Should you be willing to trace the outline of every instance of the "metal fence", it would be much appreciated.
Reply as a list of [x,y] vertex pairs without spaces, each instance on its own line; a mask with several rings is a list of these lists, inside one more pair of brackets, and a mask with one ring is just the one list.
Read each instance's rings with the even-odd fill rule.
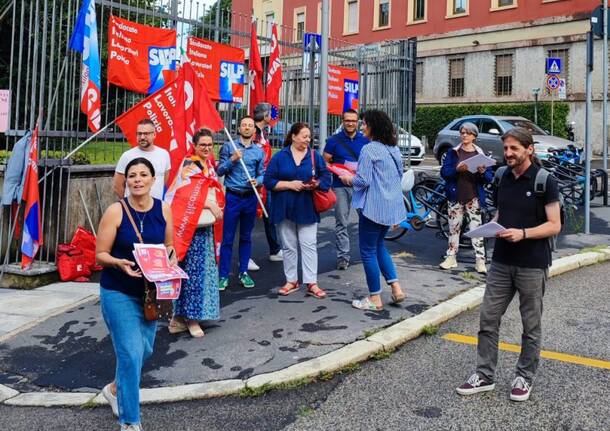
[[[41,262],[54,262],[56,245],[69,240],[76,226],[68,222],[69,206],[82,204],[69,201],[66,189],[73,169],[71,162],[61,159],[91,135],[87,128],[86,118],[80,111],[79,93],[81,56],[67,48],[81,2],[77,0],[9,0],[0,10],[0,88],[8,88],[12,94],[9,129],[4,139],[4,152],[0,165],[5,164],[16,141],[34,126],[39,109],[44,110],[40,134],[40,194],[43,201],[43,228],[45,244],[38,257]],[[251,17],[214,7],[206,7],[201,1],[155,0],[95,0],[102,67],[102,126],[109,123],[144,97],[106,82],[106,53],[109,16],[113,15],[140,23],[166,28],[176,28],[179,47],[185,48],[189,35],[218,41],[249,50]],[[397,41],[363,47],[332,39],[329,43],[329,63],[358,69],[360,76],[360,109],[377,107],[388,112],[396,124],[407,129],[414,107],[414,90],[415,46],[413,41]],[[296,29],[282,26],[278,29],[283,70],[283,84],[280,100],[281,121],[276,129],[274,144],[280,145],[280,137],[291,123],[312,118],[317,122],[320,93],[317,74],[312,80],[308,71],[303,69],[303,43],[295,41]],[[108,127],[77,154],[72,162],[85,161],[94,164],[114,164],[122,152],[129,148],[118,128]],[[3,208],[0,214],[0,249],[3,261],[14,262],[20,258],[12,232],[14,218],[9,208]],[[238,118],[246,113],[246,105],[220,103],[217,107],[230,131],[234,131]],[[257,33],[263,66],[266,71],[270,48],[271,22],[259,21]],[[340,125],[340,116],[329,116],[328,135],[332,134]],[[319,132],[314,124],[314,135]],[[8,252],[12,240],[12,252]]]

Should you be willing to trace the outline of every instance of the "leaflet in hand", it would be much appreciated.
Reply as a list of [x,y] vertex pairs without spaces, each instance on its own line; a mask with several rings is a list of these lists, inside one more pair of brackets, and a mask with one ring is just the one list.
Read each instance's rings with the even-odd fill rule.
[[472,173],[476,173],[479,166],[483,166],[486,168],[490,166],[494,166],[496,164],[496,160],[483,154],[478,154],[463,161],[467,165],[468,171]]
[[352,171],[348,166],[341,164],[327,164],[327,169],[332,173],[340,177],[341,176],[353,176],[356,170]]
[[135,243],[133,252],[135,259],[146,279],[151,282],[164,281],[176,279],[188,279],[188,275],[177,265],[171,266],[168,258],[166,247],[162,244],[145,244]]
[[493,221],[482,225],[464,234],[464,236],[471,238],[484,238],[495,237],[497,233],[504,231],[506,228],[496,222]]

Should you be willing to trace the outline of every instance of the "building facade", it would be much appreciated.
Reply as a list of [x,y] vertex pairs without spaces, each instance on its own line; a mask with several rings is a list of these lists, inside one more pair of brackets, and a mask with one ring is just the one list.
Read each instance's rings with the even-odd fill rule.
[[[575,122],[576,141],[582,143],[584,139],[584,115],[586,51],[585,42],[591,11],[600,4],[599,0],[330,0],[330,34],[332,38],[341,39],[353,44],[373,44],[377,42],[414,37],[418,37],[417,104],[534,102],[533,89],[540,88],[540,101],[557,100],[559,95],[550,95],[546,90],[545,57],[561,57],[561,76],[566,82],[566,100],[570,107],[569,121]],[[291,30],[292,42],[300,42],[303,32],[320,32],[321,0],[283,0],[282,23]],[[602,72],[601,41],[597,41],[595,47],[593,124],[601,124]],[[601,126],[592,131],[595,152],[601,152]],[[264,0],[253,0],[253,5],[268,3]]]

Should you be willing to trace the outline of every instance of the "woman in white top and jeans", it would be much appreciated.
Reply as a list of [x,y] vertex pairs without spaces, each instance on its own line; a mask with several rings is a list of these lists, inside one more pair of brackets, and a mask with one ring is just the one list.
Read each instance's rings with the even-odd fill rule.
[[359,213],[359,247],[370,295],[352,302],[353,307],[364,310],[378,311],[382,310],[380,272],[392,290],[392,303],[398,303],[404,300],[405,296],[398,281],[396,270],[389,253],[385,246],[384,237],[391,226],[396,225],[406,218],[406,210],[403,203],[401,186],[402,168],[401,154],[397,146],[396,134],[391,120],[384,112],[377,110],[369,110],[363,114],[362,128],[363,134],[371,140],[361,151],[355,176],[342,176],[340,180],[354,188],[352,206]]

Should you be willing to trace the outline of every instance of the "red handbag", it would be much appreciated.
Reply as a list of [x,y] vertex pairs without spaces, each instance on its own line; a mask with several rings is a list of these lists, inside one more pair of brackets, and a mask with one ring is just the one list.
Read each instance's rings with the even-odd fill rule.
[[84,279],[78,281],[87,281],[86,277],[88,277],[92,274],[85,256],[82,250],[70,244],[58,244],[56,256],[56,262],[60,278],[63,281],[73,281],[82,277]]
[[[335,205],[336,201],[336,195],[332,189],[325,191],[318,189],[314,189],[312,192],[313,197],[313,201],[316,212],[321,213],[329,210]],[[311,151],[312,167],[312,179],[316,179],[315,156],[313,148]]]

